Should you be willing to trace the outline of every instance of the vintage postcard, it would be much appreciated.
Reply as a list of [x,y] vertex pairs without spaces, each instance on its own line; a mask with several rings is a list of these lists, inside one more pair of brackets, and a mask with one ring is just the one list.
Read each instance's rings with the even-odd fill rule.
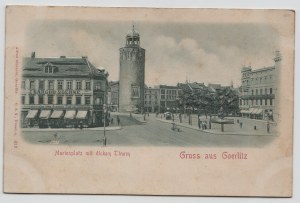
[[174,9],[135,8],[42,7],[28,6],[7,6],[6,11],[5,103],[4,156],[4,192],[11,193],[117,194],[146,195],[241,196],[292,197],[293,117],[294,38],[294,11],[286,10]]

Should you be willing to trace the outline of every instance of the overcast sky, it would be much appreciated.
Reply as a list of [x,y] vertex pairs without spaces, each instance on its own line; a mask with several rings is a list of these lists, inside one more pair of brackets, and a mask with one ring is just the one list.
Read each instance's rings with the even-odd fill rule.
[[[278,33],[268,24],[231,24],[179,23],[135,22],[135,28],[140,33],[141,39],[141,45],[146,51],[146,62],[145,83],[151,86],[161,84],[175,85],[179,82],[183,82],[187,79],[191,82],[218,83],[228,86],[232,80],[235,86],[240,85],[240,81],[241,75],[240,70],[244,64],[247,65],[251,64],[255,68],[274,65],[273,60],[274,52],[278,49],[279,39]],[[29,56],[32,51],[36,51],[36,57],[57,57],[62,55],[69,56],[87,56],[94,65],[98,67],[104,67],[109,73],[109,80],[118,80],[119,76],[119,48],[124,46],[126,33],[131,29],[132,22],[84,21],[35,21],[29,25],[26,34],[26,47],[25,54]]]

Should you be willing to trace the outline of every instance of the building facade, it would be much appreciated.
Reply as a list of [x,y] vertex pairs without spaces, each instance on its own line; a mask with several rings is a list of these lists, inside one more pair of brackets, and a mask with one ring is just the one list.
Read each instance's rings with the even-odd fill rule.
[[109,81],[108,98],[108,103],[110,111],[117,112],[115,111],[119,111],[119,82],[117,81],[111,81],[110,83]]
[[279,82],[278,78],[281,62],[281,57],[279,52],[277,50],[274,60],[274,65],[253,70],[251,66],[243,67],[241,71],[242,76],[241,78],[240,97],[239,104],[241,112],[242,117],[253,118],[253,119],[276,120],[276,117],[278,117],[278,103],[279,91],[277,87]]
[[145,112],[159,112],[160,104],[160,89],[157,88],[145,87],[144,102],[144,106]]
[[133,25],[132,29],[126,36],[126,43],[125,47],[120,48],[120,55],[119,88],[119,112],[126,112],[131,110],[129,109],[133,107],[139,110],[137,111],[144,112],[144,97],[145,75],[145,49],[140,47],[140,37],[139,33],[135,30]]
[[179,93],[181,89],[180,87],[176,86],[163,85],[159,85],[157,88],[159,89],[160,97],[159,96],[160,102],[159,112],[163,112],[170,111],[175,112],[179,111],[178,106],[178,101]]
[[87,57],[77,58],[69,58],[62,56],[59,58],[36,58],[34,52],[31,58],[25,58],[22,76],[22,93],[21,100],[22,104],[21,121],[22,127],[32,127],[37,126],[41,128],[54,127],[76,127],[80,125],[86,127],[103,126],[103,121],[102,117],[103,113],[103,106],[107,101],[107,81],[108,73],[105,73],[105,70],[98,69],[90,63]]

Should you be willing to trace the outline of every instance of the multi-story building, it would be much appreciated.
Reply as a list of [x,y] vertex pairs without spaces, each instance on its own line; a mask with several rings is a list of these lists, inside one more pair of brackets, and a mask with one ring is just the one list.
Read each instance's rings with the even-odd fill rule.
[[146,112],[159,112],[160,102],[160,89],[156,88],[153,88],[145,86],[144,102],[144,107]]
[[117,81],[112,81],[110,82],[109,82],[108,99],[108,103],[110,111],[118,111],[119,107],[119,82]]
[[279,52],[277,50],[274,60],[275,64],[273,66],[265,67],[253,70],[251,66],[245,67],[242,68],[241,73],[242,74],[240,92],[240,99],[239,103],[241,115],[245,117],[257,119],[277,119],[274,117],[278,117],[278,112],[277,112],[279,91],[277,87],[278,81],[278,74],[280,67],[281,61],[281,57]]
[[101,126],[103,122],[102,116],[103,114],[103,105],[107,99],[107,80],[108,74],[102,69],[97,69],[86,57],[78,58],[69,58],[62,56],[59,58],[36,58],[34,52],[30,58],[25,58],[24,63],[22,77],[22,94],[21,98],[22,106],[22,127],[29,127],[37,126],[42,127],[66,127],[71,126],[76,127],[78,124],[86,126]]
[[159,112],[171,111],[175,112],[180,110],[178,108],[177,110],[178,103],[178,99],[179,95],[180,87],[176,86],[162,85],[160,85],[154,88],[159,89],[160,97],[159,96],[160,102]]

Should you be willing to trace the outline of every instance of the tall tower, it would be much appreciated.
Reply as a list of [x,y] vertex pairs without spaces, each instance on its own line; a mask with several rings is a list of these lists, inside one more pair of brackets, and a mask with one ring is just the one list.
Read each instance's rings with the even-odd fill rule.
[[126,38],[126,42],[125,47],[120,48],[120,60],[119,83],[119,112],[126,112],[136,107],[139,111],[143,112],[144,106],[144,97],[145,75],[145,49],[140,47],[140,37],[139,33],[135,29],[133,25],[131,30],[127,33]]

